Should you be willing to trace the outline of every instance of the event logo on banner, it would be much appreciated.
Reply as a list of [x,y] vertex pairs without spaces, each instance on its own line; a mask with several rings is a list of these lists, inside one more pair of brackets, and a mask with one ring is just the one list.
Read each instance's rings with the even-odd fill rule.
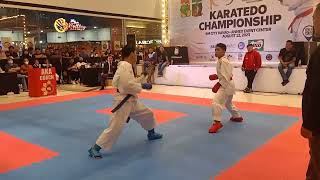
[[280,49],[284,47],[287,40],[303,42],[311,41],[313,34],[313,20],[312,18],[315,7],[320,0],[179,0],[169,0],[169,22],[170,42],[172,46],[182,45],[189,47],[189,53],[190,61],[205,62],[211,60],[214,53],[214,48],[216,44],[221,42],[227,44],[227,52],[231,60],[237,61],[240,53],[245,53],[247,44],[251,43],[259,51],[266,62],[275,61],[278,59],[266,60],[267,54],[272,57],[277,57]]

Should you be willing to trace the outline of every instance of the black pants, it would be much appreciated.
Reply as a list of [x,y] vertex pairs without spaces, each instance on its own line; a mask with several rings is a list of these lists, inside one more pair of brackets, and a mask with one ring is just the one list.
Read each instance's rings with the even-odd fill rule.
[[74,81],[75,81],[79,80],[80,76],[80,75],[79,71],[70,71],[72,70],[68,71],[68,74],[69,78],[67,79]]
[[306,178],[308,180],[320,180],[320,135],[318,135],[309,140],[310,154],[310,159],[309,166],[307,171]]
[[246,69],[245,74],[246,78],[247,76],[248,83],[247,87],[251,89],[252,89],[252,86],[255,76],[257,72],[253,70],[249,70],[247,71]]

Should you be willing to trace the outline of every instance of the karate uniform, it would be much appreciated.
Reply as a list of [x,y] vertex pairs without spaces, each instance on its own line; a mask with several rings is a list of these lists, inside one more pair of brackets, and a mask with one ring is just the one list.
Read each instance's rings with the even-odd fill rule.
[[233,96],[235,93],[235,85],[233,80],[232,79],[232,74],[233,68],[226,56],[224,56],[219,59],[218,60],[216,68],[219,81],[221,85],[213,100],[212,111],[213,120],[216,121],[221,121],[221,115],[225,105],[227,109],[231,114],[233,118],[237,118],[241,117],[240,113],[238,111],[232,103]]
[[[289,32],[292,33],[293,41],[298,42],[303,42],[311,40],[312,34],[305,34],[305,36],[303,31],[305,27],[309,26],[313,26],[313,17],[314,8],[317,3],[318,0],[283,0],[282,4],[289,7],[288,11],[293,11],[295,15],[295,17],[290,24],[288,28]],[[310,37],[310,39],[308,39],[304,36]]]
[[128,117],[132,119],[137,121],[141,126],[143,128],[148,131],[154,129],[156,125],[156,123],[153,112],[147,107],[138,100],[138,95],[142,89],[141,82],[146,80],[144,76],[135,79],[131,64],[125,61],[121,61],[115,74],[112,82],[113,86],[117,88],[119,92],[115,94],[113,105],[114,107],[118,105],[128,94],[132,95],[126,103],[124,103],[122,107],[112,114],[110,122],[108,128],[104,130],[95,143],[105,150],[111,150],[112,146],[116,141],[120,135],[126,122]]

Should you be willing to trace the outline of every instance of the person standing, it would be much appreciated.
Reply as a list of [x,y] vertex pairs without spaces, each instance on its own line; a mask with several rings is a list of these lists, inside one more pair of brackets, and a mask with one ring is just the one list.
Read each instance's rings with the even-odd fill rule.
[[209,78],[211,80],[220,80],[216,84],[211,90],[216,94],[214,98],[212,107],[213,121],[214,121],[212,125],[209,129],[209,133],[217,133],[223,126],[221,122],[222,111],[224,106],[228,109],[232,116],[231,116],[230,120],[234,122],[242,122],[243,119],[239,112],[233,104],[232,102],[233,96],[235,93],[235,85],[232,79],[233,73],[232,75],[233,68],[228,59],[225,55],[226,49],[226,45],[221,43],[216,44],[215,55],[218,59],[217,66],[216,65],[217,74],[210,75]]
[[310,159],[308,169],[306,175],[306,180],[320,180],[320,120],[318,116],[319,107],[318,105],[320,101],[320,83],[319,79],[320,65],[320,44],[316,51],[312,55],[306,72],[307,76],[303,93],[302,102],[302,117],[303,123],[301,129],[301,135],[305,138],[307,138],[309,142],[310,154]]
[[248,44],[247,47],[248,52],[245,54],[242,66],[242,70],[245,72],[245,76],[247,77],[248,82],[247,86],[244,90],[245,93],[249,93],[253,92],[252,87],[253,82],[255,77],[258,70],[261,66],[261,57],[260,53],[255,50],[252,44]]
[[161,139],[163,135],[155,132],[156,123],[154,114],[150,109],[138,100],[138,95],[142,89],[147,89],[150,84],[142,84],[142,79],[146,77],[141,76],[141,78],[135,78],[134,73],[132,67],[136,62],[136,55],[135,48],[131,46],[126,45],[122,50],[123,61],[120,62],[117,70],[113,78],[113,86],[117,88],[117,92],[114,98],[114,102],[115,108],[113,109],[113,113],[111,117],[109,127],[103,131],[96,141],[96,142],[88,151],[90,156],[94,158],[102,158],[100,151],[102,149],[107,150],[111,150],[112,146],[116,142],[122,131],[129,117],[135,120],[148,132],[147,136],[149,141]]

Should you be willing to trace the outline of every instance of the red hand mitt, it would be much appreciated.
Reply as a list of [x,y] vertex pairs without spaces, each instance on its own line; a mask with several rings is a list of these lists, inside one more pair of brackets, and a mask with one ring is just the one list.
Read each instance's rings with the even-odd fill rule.
[[218,77],[217,74],[213,74],[209,76],[210,81],[211,80],[215,80],[219,78]]
[[217,93],[219,89],[221,86],[222,85],[218,82],[217,82],[212,89],[212,92]]

